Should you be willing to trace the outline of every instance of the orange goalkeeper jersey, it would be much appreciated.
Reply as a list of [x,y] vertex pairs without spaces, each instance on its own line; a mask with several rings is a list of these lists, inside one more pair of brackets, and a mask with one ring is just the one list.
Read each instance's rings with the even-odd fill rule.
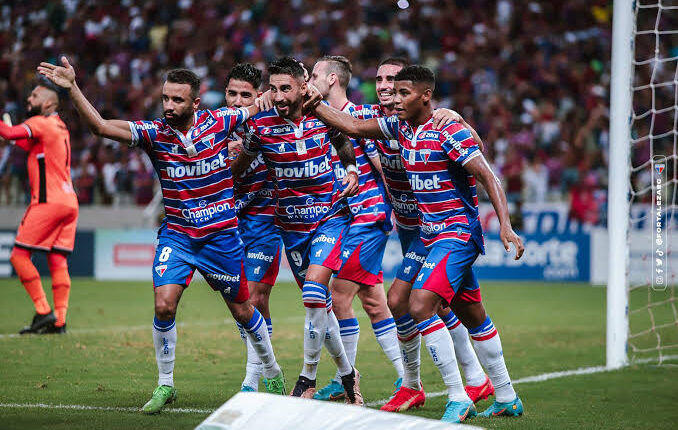
[[30,134],[28,139],[16,144],[28,151],[28,169],[31,192],[31,203],[57,203],[78,208],[78,201],[72,185],[70,170],[71,155],[70,142],[70,135],[65,125],[58,115],[55,113],[48,116],[38,115],[30,118],[22,124]]

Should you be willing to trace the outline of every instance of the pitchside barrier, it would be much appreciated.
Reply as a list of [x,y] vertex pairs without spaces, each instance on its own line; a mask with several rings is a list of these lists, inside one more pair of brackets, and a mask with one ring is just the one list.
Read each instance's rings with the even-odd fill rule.
[[444,423],[438,420],[427,419],[403,414],[397,414],[330,402],[321,402],[305,399],[254,392],[241,393],[235,395],[200,424],[194,430],[239,430],[243,429],[256,430],[264,429],[273,430],[339,430],[351,429],[356,430],[481,430],[481,427],[466,425]]
[[[603,284],[607,282],[609,249],[607,232],[605,228],[583,226],[569,219],[567,204],[526,205],[523,209],[523,226],[519,232],[526,246],[525,256],[520,261],[514,261],[514,251],[506,253],[497,233],[498,223],[491,206],[481,205],[481,218],[485,234],[486,254],[478,259],[474,267],[480,280],[568,281],[590,282],[594,284]],[[101,280],[151,280],[157,230],[148,228],[126,229],[107,229],[99,228],[94,231],[79,230],[76,239],[76,249],[69,259],[72,276],[92,276]],[[634,282],[645,282],[650,276],[643,263],[653,239],[651,218],[647,216],[648,222],[638,224],[631,234],[629,275]],[[403,259],[397,235],[395,231],[389,236],[383,261],[384,277],[388,280],[395,276]],[[0,278],[14,275],[8,258],[13,245],[15,230],[0,230]],[[279,277],[279,281],[294,281],[287,260],[283,254]],[[668,259],[669,279],[675,280],[674,272],[678,267],[678,254],[671,253]],[[36,252],[35,261],[42,275],[49,275],[44,256]],[[647,205],[637,205],[632,211],[641,219],[652,209]],[[669,234],[668,241],[673,242],[678,239]]]

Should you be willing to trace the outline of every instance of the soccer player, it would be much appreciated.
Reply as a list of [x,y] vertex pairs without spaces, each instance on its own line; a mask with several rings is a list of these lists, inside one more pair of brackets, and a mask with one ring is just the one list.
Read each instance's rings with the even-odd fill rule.
[[[42,334],[53,333],[62,334],[66,332],[66,319],[71,283],[66,256],[73,251],[78,213],[78,201],[72,185],[70,171],[71,152],[69,131],[57,113],[59,98],[56,90],[46,83],[40,83],[33,89],[27,101],[27,121],[12,128],[0,121],[0,137],[12,141],[28,153],[28,169],[31,192],[31,202],[20,224],[10,258],[11,263],[34,304],[36,312],[31,323],[21,330],[20,334],[35,333]],[[40,275],[30,259],[33,251],[47,251],[47,259],[52,281],[54,312],[50,307],[41,283]]]
[[[353,147],[347,138],[327,126],[313,116],[302,114],[302,102],[307,90],[304,67],[293,58],[283,57],[271,63],[268,68],[270,92],[274,107],[255,116],[246,123],[248,129],[243,151],[233,165],[234,176],[238,177],[261,152],[273,177],[277,192],[276,221],[281,228],[285,250],[296,280],[302,291],[302,298],[306,311],[304,330],[304,366],[291,395],[311,399],[315,393],[317,367],[326,332],[339,333],[339,325],[332,309],[332,300],[328,287],[331,275],[340,267],[339,254],[344,232],[349,223],[349,210],[344,196],[353,196],[358,188],[358,175]],[[363,405],[359,387],[359,375],[348,359],[339,336],[329,336],[326,345],[337,366],[346,395],[345,403]],[[331,161],[332,145],[348,171],[343,181],[346,188],[341,193],[336,183]]]
[[[387,357],[395,367],[399,383],[403,375],[403,366],[398,343],[395,323],[387,305],[383,285],[381,266],[388,235],[392,228],[391,210],[383,183],[379,158],[373,143],[369,140],[352,140],[359,174],[359,192],[354,196],[347,199],[352,215],[351,225],[342,241],[342,266],[332,281],[331,290],[334,310],[339,322],[341,339],[351,364],[355,365],[360,328],[352,306],[353,299],[357,295],[360,299],[364,309],[370,319],[376,339]],[[346,93],[352,74],[351,62],[343,56],[326,56],[319,59],[314,66],[309,82],[317,88],[330,106],[350,114],[354,106],[348,99]],[[329,383],[315,394],[314,398],[320,400],[335,400],[343,397],[344,393],[338,373]],[[337,180],[341,180],[347,174],[343,166],[335,157],[333,164]]]
[[136,121],[104,120],[81,92],[75,81],[75,71],[64,56],[61,67],[42,62],[38,71],[60,86],[67,89],[77,110],[95,134],[142,148],[152,160],[161,183],[166,215],[158,232],[158,243],[153,269],[155,312],[153,324],[153,337],[159,373],[158,386],[142,409],[144,413],[156,413],[176,399],[173,377],[177,332],[175,322],[176,309],[183,292],[188,286],[195,270],[199,270],[210,286],[221,293],[235,320],[244,326],[249,339],[264,365],[265,382],[268,391],[285,394],[284,379],[275,357],[263,317],[251,304],[243,267],[243,251],[237,228],[231,171],[226,138],[251,115],[259,112],[256,106],[234,109],[198,110],[200,81],[196,74],[186,69],[175,69],[168,73],[162,90],[163,118],[152,121]]
[[[234,193],[240,236],[244,244],[245,259],[244,264],[252,305],[260,311],[267,325],[269,336],[272,336],[273,330],[269,306],[270,293],[278,275],[282,243],[279,228],[275,223],[274,209],[276,204],[275,189],[266,165],[261,156],[256,158],[242,176],[234,178]],[[254,104],[262,81],[262,72],[251,64],[243,63],[233,67],[226,79],[225,101],[228,108],[241,108]],[[241,336],[247,347],[246,374],[240,391],[258,391],[259,380],[263,371],[263,365],[247,337],[243,326],[237,322]],[[241,147],[242,135],[239,129],[233,136],[234,141],[228,144],[231,148],[235,144]]]
[[[425,393],[420,382],[420,337],[413,320],[408,312],[409,295],[413,284],[428,252],[420,239],[419,222],[420,212],[400,156],[400,146],[397,140],[377,139],[373,141],[379,154],[396,221],[396,226],[404,260],[388,292],[388,305],[396,321],[401,352],[404,356],[405,373],[404,382],[395,395],[380,409],[398,412],[423,405],[425,401]],[[446,325],[455,344],[455,354],[466,379],[465,389],[472,400],[476,402],[494,393],[491,382],[483,370],[469,339],[468,331],[448,308],[440,309],[438,314]],[[396,113],[394,100],[395,76],[402,68],[408,65],[407,60],[397,57],[390,57],[381,62],[376,74],[376,90],[380,104],[356,106],[352,113],[356,118],[363,119],[387,117]],[[440,122],[444,123],[451,118],[445,115],[445,109],[437,109],[433,117],[435,123],[439,116]],[[477,143],[482,146],[482,141],[475,131],[459,115],[454,115],[453,119],[458,119],[471,130]]]
[[484,250],[484,246],[477,205],[476,181],[480,181],[486,190],[500,221],[500,237],[508,253],[512,242],[516,249],[516,259],[520,258],[524,250],[522,242],[511,227],[506,199],[501,185],[483,156],[469,129],[456,122],[450,122],[438,131],[433,126],[431,99],[435,83],[433,72],[424,66],[406,66],[395,75],[395,115],[385,118],[359,120],[322,104],[316,105],[315,114],[328,124],[351,136],[398,140],[402,161],[421,213],[421,239],[429,252],[416,279],[409,298],[409,311],[425,341],[430,355],[440,372],[448,391],[448,401],[442,421],[460,422],[477,415],[474,404],[464,389],[454,353],[454,345],[436,311],[442,303],[450,305],[463,324],[468,327],[479,359],[488,372],[496,391],[496,401],[484,412],[483,416],[522,415],[523,407],[511,384],[497,331],[482,305],[478,283],[471,265]]

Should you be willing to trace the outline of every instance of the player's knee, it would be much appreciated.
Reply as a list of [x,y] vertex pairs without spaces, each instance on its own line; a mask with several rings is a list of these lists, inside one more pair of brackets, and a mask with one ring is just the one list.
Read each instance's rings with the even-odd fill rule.
[[406,296],[397,292],[393,292],[389,291],[387,298],[387,303],[388,307],[395,317],[399,317],[405,315],[408,311],[408,301]]
[[167,300],[161,298],[157,298],[155,305],[155,314],[158,319],[162,320],[166,320],[171,319],[175,317],[176,313],[177,304]]
[[59,253],[52,252],[47,254],[47,259],[48,265],[50,272],[52,272],[60,268],[67,267],[67,259],[66,255]]
[[377,300],[370,298],[366,298],[362,300],[362,305],[364,310],[370,319],[376,318],[388,312],[385,306]]
[[425,321],[432,316],[435,312],[431,310],[429,306],[422,302],[413,300],[409,300],[409,312],[413,319],[417,322]]
[[16,268],[17,264],[21,261],[25,261],[26,259],[30,260],[31,254],[28,250],[20,248],[14,247],[10,255],[10,263]]
[[250,302],[248,301],[242,303],[232,303],[229,307],[231,311],[233,318],[239,323],[244,325],[248,323],[252,317],[254,309]]

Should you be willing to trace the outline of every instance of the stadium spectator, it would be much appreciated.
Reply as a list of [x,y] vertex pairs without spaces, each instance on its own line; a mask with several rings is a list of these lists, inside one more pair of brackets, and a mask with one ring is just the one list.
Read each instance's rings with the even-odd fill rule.
[[[434,97],[439,106],[451,106],[468,118],[487,143],[487,155],[500,173],[509,146],[517,146],[514,162],[526,165],[528,161],[541,156],[549,177],[547,199],[565,200],[571,188],[579,181],[577,167],[568,155],[582,147],[595,154],[590,167],[604,176],[606,165],[607,89],[610,74],[611,4],[574,0],[550,1],[506,0],[449,1],[433,0],[414,2],[401,11],[393,1],[379,0],[312,2],[308,0],[275,0],[246,3],[197,0],[129,0],[117,2],[63,0],[50,2],[47,8],[39,1],[12,2],[0,8],[0,109],[17,114],[34,78],[32,71],[43,58],[54,62],[58,55],[85,46],[87,55],[73,56],[84,92],[94,96],[93,105],[109,107],[103,116],[139,118],[160,116],[158,100],[164,71],[182,64],[195,70],[203,79],[203,93],[220,92],[227,72],[235,63],[247,61],[263,69],[266,63],[279,55],[292,55],[311,65],[322,55],[344,55],[354,63],[354,76],[349,88],[349,98],[356,103],[376,103],[373,80],[379,60],[388,55],[405,55],[434,69],[439,84]],[[63,117],[72,131],[74,158],[89,149],[98,168],[96,182],[103,183],[102,162],[97,157],[98,140],[89,138],[86,129],[68,105]],[[602,110],[591,132],[581,131],[593,111]],[[653,101],[640,95],[637,101],[638,112],[646,110]],[[101,190],[95,190],[94,202],[103,201]],[[17,187],[26,187],[13,177],[13,196]],[[660,46],[668,57],[670,46]],[[660,118],[657,126],[669,122]]]

